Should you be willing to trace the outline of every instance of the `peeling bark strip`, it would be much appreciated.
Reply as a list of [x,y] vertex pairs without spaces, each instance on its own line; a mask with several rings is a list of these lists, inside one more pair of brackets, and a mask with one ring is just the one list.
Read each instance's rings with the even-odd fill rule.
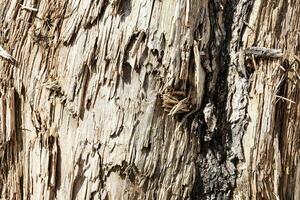
[[[300,164],[299,160],[300,104],[299,53],[300,45],[300,0],[290,1],[226,0],[130,0],[78,0],[74,1],[38,0],[31,1],[1,0],[0,5],[0,57],[0,125],[0,198],[7,199],[106,199],[112,200],[132,199],[300,199]],[[256,71],[251,71],[246,67],[245,56],[252,56]],[[9,62],[18,60],[18,67],[11,67]]]
[[283,54],[281,49],[272,49],[264,47],[250,47],[245,50],[245,55],[250,56],[250,55],[255,57],[266,58],[280,58],[284,55]]

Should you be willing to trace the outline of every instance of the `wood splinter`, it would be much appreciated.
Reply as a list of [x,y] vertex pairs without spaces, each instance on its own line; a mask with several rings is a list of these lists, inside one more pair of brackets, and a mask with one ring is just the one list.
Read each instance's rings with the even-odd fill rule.
[[21,10],[25,10],[29,11],[38,12],[38,9],[33,7],[22,5],[24,4],[20,4],[21,8]]
[[5,59],[9,61],[14,64],[15,62],[16,64],[16,60],[6,51],[1,47],[3,46],[0,46],[0,56]]
[[263,47],[250,47],[244,50],[246,56],[254,56],[256,58],[280,58],[284,55],[283,54],[281,49],[274,49]]

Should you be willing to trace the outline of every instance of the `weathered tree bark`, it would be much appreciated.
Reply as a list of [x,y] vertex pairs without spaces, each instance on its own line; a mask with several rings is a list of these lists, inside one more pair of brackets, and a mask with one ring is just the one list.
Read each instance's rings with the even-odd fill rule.
[[300,107],[300,0],[131,0],[1,0],[0,5],[0,163],[0,193],[2,199],[220,199],[300,199],[300,163],[299,159]]

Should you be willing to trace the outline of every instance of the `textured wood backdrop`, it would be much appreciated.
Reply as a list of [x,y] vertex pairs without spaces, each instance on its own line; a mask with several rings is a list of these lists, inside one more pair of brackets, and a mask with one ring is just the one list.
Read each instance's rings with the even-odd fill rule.
[[[1,0],[0,5],[0,134],[0,193],[2,199],[179,199],[300,199],[300,163],[299,159],[300,109],[300,70],[300,0],[85,0]],[[243,51],[253,46],[283,52],[277,57],[256,57]]]

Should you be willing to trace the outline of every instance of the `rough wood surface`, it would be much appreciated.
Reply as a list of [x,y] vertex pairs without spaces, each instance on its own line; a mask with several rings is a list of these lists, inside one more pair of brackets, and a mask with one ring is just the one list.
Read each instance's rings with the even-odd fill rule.
[[[1,0],[0,5],[0,131],[0,194],[2,199],[209,199],[300,199],[299,123],[300,117],[300,69],[300,0],[288,1],[232,0],[74,0]],[[246,51],[254,47],[268,50],[282,49],[280,56],[256,56]]]

